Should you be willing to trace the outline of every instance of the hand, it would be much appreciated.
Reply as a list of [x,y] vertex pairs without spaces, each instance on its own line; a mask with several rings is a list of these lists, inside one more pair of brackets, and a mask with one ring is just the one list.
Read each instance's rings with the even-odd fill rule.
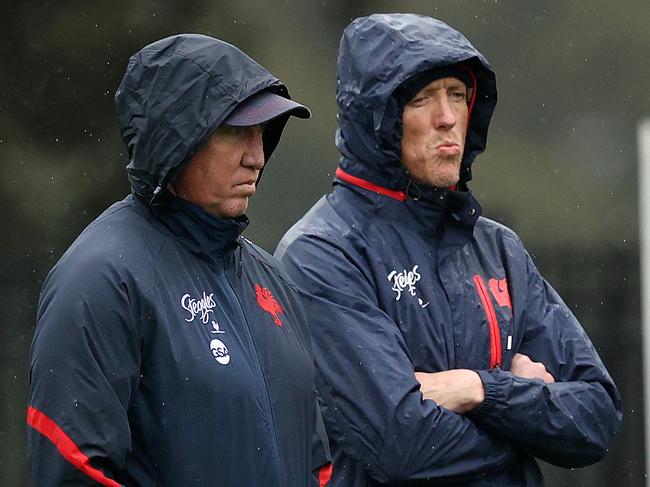
[[533,361],[526,355],[518,353],[513,356],[510,372],[514,375],[524,378],[533,379],[542,379],[546,384],[556,382],[552,375],[548,373],[543,363]]
[[455,369],[451,370],[433,373],[416,372],[415,377],[421,385],[420,389],[425,399],[429,399],[434,401],[439,405],[458,414],[463,414],[469,412],[479,406],[484,401],[484,390],[482,382],[479,375],[474,371],[466,369]]

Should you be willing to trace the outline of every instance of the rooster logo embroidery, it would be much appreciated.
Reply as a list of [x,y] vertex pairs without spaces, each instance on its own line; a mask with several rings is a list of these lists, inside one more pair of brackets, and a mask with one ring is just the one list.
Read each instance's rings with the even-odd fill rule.
[[277,301],[268,288],[261,287],[259,284],[255,284],[255,290],[257,302],[262,310],[270,314],[273,318],[274,324],[280,327],[284,324],[283,323],[278,316],[285,311]]
[[490,278],[488,282],[489,287],[491,291],[499,306],[504,307],[509,307],[512,311],[512,306],[510,297],[508,287],[507,279],[505,278],[498,280],[494,278]]

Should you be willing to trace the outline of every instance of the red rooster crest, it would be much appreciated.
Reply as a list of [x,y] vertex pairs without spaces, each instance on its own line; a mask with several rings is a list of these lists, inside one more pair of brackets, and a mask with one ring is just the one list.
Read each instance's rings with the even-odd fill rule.
[[508,287],[507,279],[505,278],[498,280],[494,278],[488,280],[488,284],[491,291],[499,306],[503,307],[507,307],[512,310],[511,298],[509,294]]
[[277,301],[268,288],[261,287],[259,284],[255,284],[255,290],[257,302],[262,310],[272,315],[274,323],[278,326],[282,327],[283,323],[278,316],[285,311]]

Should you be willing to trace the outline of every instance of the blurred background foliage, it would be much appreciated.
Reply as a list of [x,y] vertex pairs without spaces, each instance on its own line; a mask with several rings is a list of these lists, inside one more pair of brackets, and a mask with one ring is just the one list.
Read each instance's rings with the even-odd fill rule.
[[471,187],[481,200],[485,214],[515,228],[533,253],[539,267],[580,318],[623,393],[625,414],[623,430],[609,455],[596,466],[568,471],[544,465],[550,486],[644,485],[638,242],[636,124],[650,113],[649,89],[650,3],[646,0],[596,1],[486,0],[370,1],[294,0],[172,1],[138,0],[40,2],[3,0],[0,42],[1,75],[0,106],[0,247],[3,257],[0,299],[4,318],[0,338],[0,486],[26,486],[25,421],[28,353],[40,287],[46,274],[77,234],[103,209],[129,192],[124,167],[127,163],[114,112],[113,97],[130,55],[154,40],[179,32],[202,32],[236,44],[288,84],[293,97],[311,107],[315,116],[308,122],[291,120],[250,208],[248,236],[271,252],[284,231],[329,188],[338,157],[332,141],[336,125],[335,66],[340,32],[354,17],[376,12],[410,11],[440,18],[466,34],[490,60],[498,76],[499,98],[486,153],[478,158]]

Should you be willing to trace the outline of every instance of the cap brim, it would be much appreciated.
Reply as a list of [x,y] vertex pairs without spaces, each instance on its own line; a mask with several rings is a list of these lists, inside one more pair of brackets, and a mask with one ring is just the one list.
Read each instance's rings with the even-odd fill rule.
[[268,91],[263,91],[253,95],[241,102],[225,120],[223,123],[227,125],[238,126],[252,126],[268,122],[283,115],[288,115],[295,116],[299,118],[307,119],[311,117],[311,111],[306,107],[289,99]]

